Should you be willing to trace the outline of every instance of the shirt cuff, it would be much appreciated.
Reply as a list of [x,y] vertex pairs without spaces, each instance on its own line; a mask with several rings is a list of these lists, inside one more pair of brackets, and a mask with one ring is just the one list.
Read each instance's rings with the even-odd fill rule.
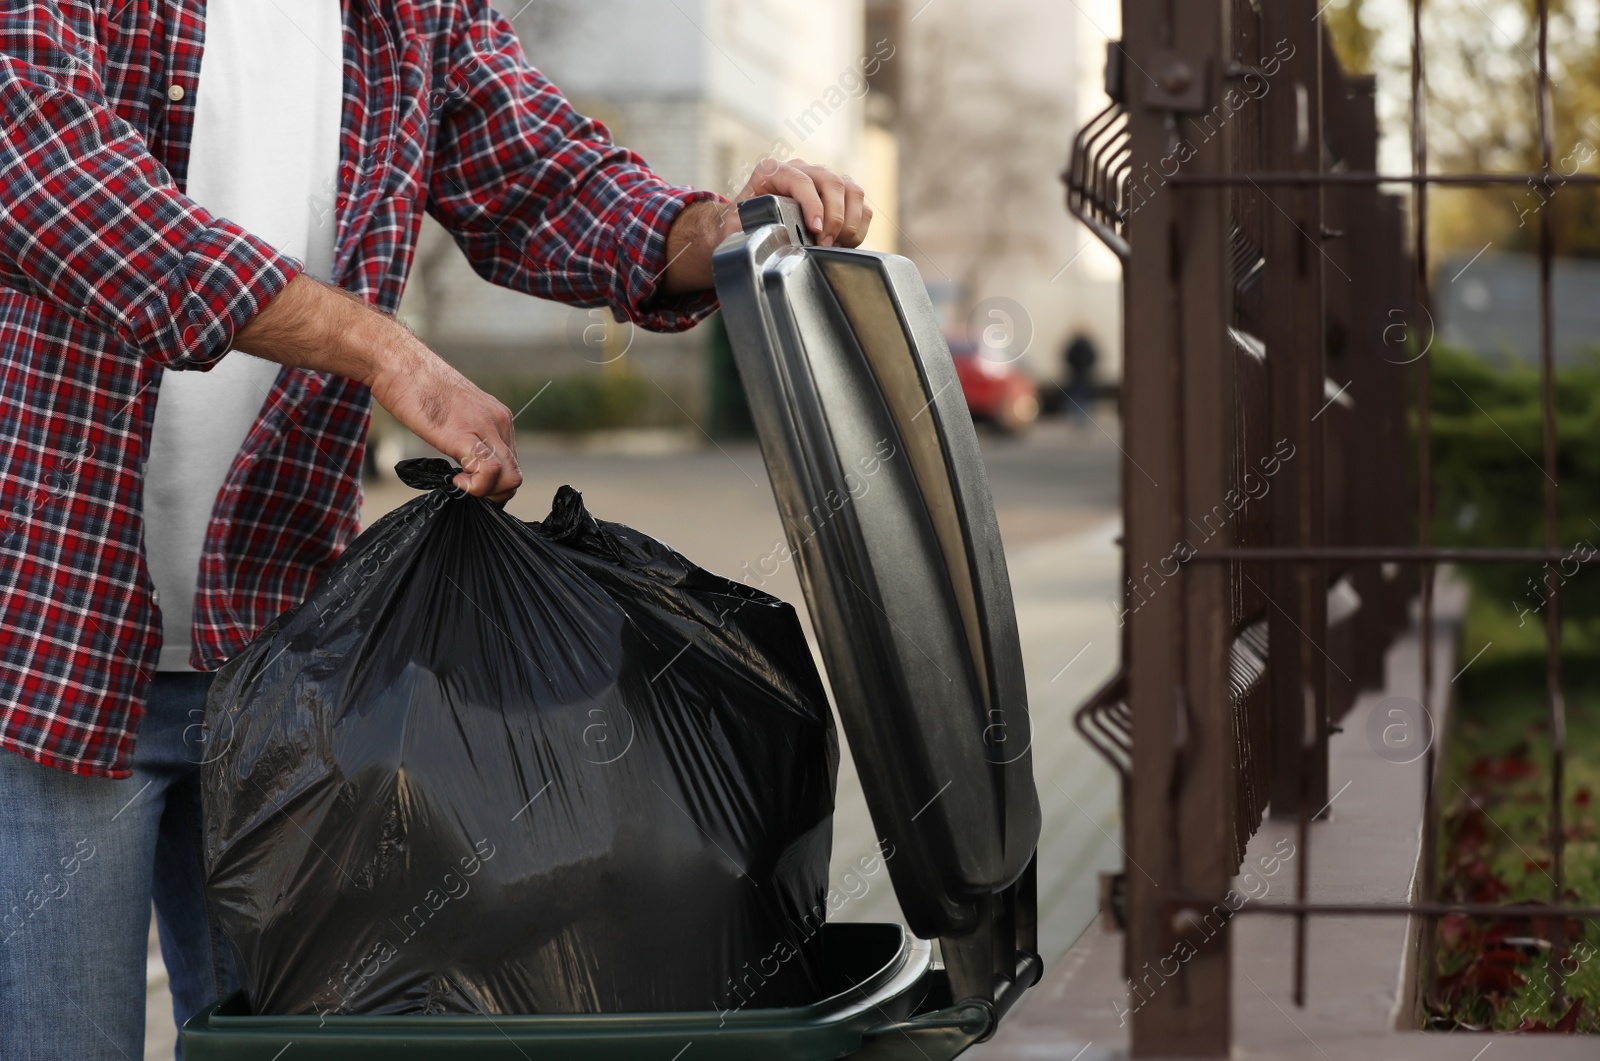
[[125,320],[122,338],[169,369],[206,371],[215,365],[231,347],[237,333],[301,272],[304,264],[224,218],[213,218],[184,249],[176,267],[143,302],[134,307]]
[[648,331],[681,333],[712,314],[719,307],[715,290],[671,294],[660,289],[668,266],[668,232],[685,207],[700,202],[725,202],[723,198],[713,192],[658,184],[654,189],[629,198],[626,213],[616,222],[620,235],[615,244],[617,251],[613,264],[614,288],[613,306],[618,320],[630,320]]

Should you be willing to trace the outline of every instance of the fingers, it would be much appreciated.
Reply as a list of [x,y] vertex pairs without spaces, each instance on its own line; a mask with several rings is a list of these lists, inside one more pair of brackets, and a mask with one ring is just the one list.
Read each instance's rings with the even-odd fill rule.
[[522,480],[516,453],[512,416],[506,407],[451,368],[439,375],[439,391],[432,400],[446,408],[454,448],[442,450],[455,455],[463,470],[454,480],[457,486],[471,495],[504,501],[514,495]]
[[838,242],[840,246],[853,248],[858,246],[864,241],[870,226],[873,213],[866,201],[865,192],[852,178],[844,177],[846,195],[845,218]]
[[479,440],[479,452],[467,455],[462,470],[452,481],[462,490],[474,496],[485,497],[502,505],[514,496],[522,481],[522,475],[506,452],[483,440]]
[[797,162],[794,167],[809,181],[820,196],[823,206],[823,221],[821,229],[817,231],[818,243],[823,246],[835,246],[846,224],[846,187],[844,179],[823,167]]
[[516,456],[510,415],[503,405],[487,398],[488,407],[478,415],[486,418],[491,426],[489,433],[480,431],[467,452],[461,455],[462,472],[454,479],[457,486],[473,496],[485,497],[503,506],[514,494],[523,481]]
[[806,225],[819,241],[825,231],[826,211],[824,200],[811,176],[799,168],[800,163],[784,163],[769,158],[758,166],[747,190],[747,197],[765,194],[775,194],[792,198],[799,204]]
[[768,158],[758,166],[742,198],[765,194],[777,194],[796,199],[808,226],[821,246],[857,247],[865,239],[873,214],[862,188],[852,179],[838,175],[825,167],[810,164],[798,159],[786,163]]

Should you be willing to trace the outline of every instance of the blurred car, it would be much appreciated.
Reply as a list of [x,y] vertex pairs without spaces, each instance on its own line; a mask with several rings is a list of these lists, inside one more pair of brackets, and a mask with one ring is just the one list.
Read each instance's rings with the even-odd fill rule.
[[975,422],[985,423],[1009,434],[1025,432],[1038,418],[1040,413],[1039,387],[1036,381],[1016,365],[986,356],[983,349],[972,340],[958,336],[947,338],[965,400]]

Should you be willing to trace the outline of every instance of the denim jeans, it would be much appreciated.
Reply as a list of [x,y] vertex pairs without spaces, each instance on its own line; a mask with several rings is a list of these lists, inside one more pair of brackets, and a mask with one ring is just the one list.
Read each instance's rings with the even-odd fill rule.
[[0,1061],[138,1061],[143,1056],[148,928],[153,903],[178,1024],[237,986],[231,952],[205,902],[199,768],[206,754],[201,721],[211,674],[163,672],[156,677],[137,743],[130,780],[86,778],[39,766],[19,755],[0,749]]

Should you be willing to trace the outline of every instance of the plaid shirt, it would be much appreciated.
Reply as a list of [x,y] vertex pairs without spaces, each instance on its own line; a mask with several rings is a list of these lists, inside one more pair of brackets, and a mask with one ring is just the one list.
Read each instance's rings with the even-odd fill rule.
[[[225,354],[236,334],[303,266],[183,195],[204,29],[204,0],[0,0],[0,553],[0,745],[48,766],[90,776],[125,777],[159,649],[160,629],[142,538],[143,471],[160,380],[166,369],[206,370]],[[336,214],[336,282],[388,313],[398,306],[424,208],[448,229],[480,275],[503,286],[577,305],[606,305],[648,329],[681,330],[711,312],[714,296],[657,297],[669,226],[686,203],[715,196],[668,185],[581,115],[527,62],[512,26],[483,0],[344,0],[342,138]],[[207,530],[194,607],[193,665],[210,671],[237,653],[277,614],[297,604],[357,531],[370,396],[364,387],[339,377],[284,368],[231,468]]]

